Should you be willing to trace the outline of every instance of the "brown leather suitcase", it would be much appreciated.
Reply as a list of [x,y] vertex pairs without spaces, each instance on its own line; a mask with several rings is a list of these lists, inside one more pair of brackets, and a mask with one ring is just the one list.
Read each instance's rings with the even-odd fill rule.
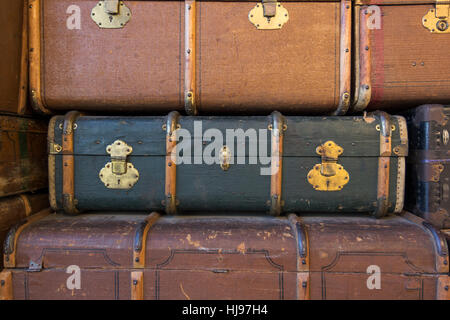
[[97,112],[123,111],[144,112],[162,112],[186,110],[189,114],[204,113],[257,113],[268,114],[275,109],[285,113],[332,114],[344,114],[350,105],[351,13],[351,0],[290,0],[279,3],[274,0],[250,1],[160,1],[30,0],[30,81],[32,100],[35,108],[47,113],[73,110]]
[[0,13],[0,37],[2,40],[2,56],[0,60],[0,113],[6,113],[23,114],[31,111],[27,102],[28,78],[28,47],[27,12],[26,1],[20,0],[15,0],[11,1],[2,1],[2,9]]
[[41,119],[37,119],[21,116],[0,116],[0,197],[48,188],[47,163],[47,120]]
[[450,60],[446,58],[450,49],[450,3],[445,0],[357,0],[354,15],[355,19],[354,56],[355,74],[354,97],[352,107],[352,111],[372,110],[389,107],[390,111],[414,107],[421,104],[438,103],[448,103],[450,99]]
[[[2,247],[7,234],[11,227],[29,216],[49,207],[48,193],[41,192],[39,193],[26,193],[16,196],[7,197],[0,200],[0,244]],[[3,266],[3,258],[0,262],[0,270]]]
[[280,218],[252,216],[246,217],[161,217],[155,213],[148,215],[87,214],[78,216],[64,216],[43,211],[9,233],[4,250],[5,269],[1,274],[0,298],[5,299],[449,299],[448,287],[449,283],[448,248],[443,236],[418,217],[408,214],[378,220],[359,216],[351,217],[313,216]]

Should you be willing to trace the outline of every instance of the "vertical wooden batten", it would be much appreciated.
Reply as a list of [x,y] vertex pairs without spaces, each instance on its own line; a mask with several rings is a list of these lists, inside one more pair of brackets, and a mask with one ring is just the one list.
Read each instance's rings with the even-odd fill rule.
[[163,202],[165,207],[166,213],[172,215],[176,214],[177,210],[178,201],[176,195],[176,163],[177,162],[173,161],[172,153],[176,147],[177,143],[176,138],[176,134],[175,130],[179,128],[178,119],[180,115],[177,111],[174,111],[169,114],[167,118],[167,123],[163,127],[166,131],[166,141],[165,180],[165,199]]
[[308,235],[306,229],[298,216],[294,214],[289,214],[288,219],[294,231],[296,237],[298,249],[297,247],[297,300],[310,300],[310,275],[309,246]]
[[355,88],[354,86],[355,93],[354,100],[352,104],[352,112],[359,112],[365,110],[371,99],[371,92],[372,88],[371,77],[371,60],[372,50],[370,42],[370,31],[367,26],[369,14],[368,15],[367,7],[362,7],[357,4],[355,11],[355,37],[357,44],[358,51],[355,56]]
[[62,140],[62,160],[63,164],[62,169],[63,182],[62,203],[65,212],[69,214],[76,214],[79,212],[76,207],[77,201],[75,198],[75,170],[74,147],[74,131],[76,130],[76,126],[75,122],[80,114],[76,111],[71,111],[65,115],[63,127]]
[[340,54],[340,98],[338,107],[334,114],[337,115],[345,115],[350,105],[351,97],[350,93],[351,91],[351,74],[352,40],[352,4],[350,0],[341,1],[341,9]]
[[13,300],[12,276],[12,273],[9,271],[3,271],[1,272],[0,273],[0,300]]
[[378,116],[380,120],[379,128],[380,134],[380,152],[378,168],[377,198],[377,209],[374,214],[378,219],[384,216],[388,213],[389,203],[390,167],[391,145],[391,122],[390,117],[386,112],[378,111],[373,114]]
[[196,0],[187,0],[185,3],[185,88],[184,92],[185,106],[186,113],[190,115],[197,115],[196,96],[196,26]]
[[269,126],[271,133],[271,172],[270,201],[269,199],[270,207],[270,214],[274,216],[280,216],[283,210],[282,189],[282,170],[283,142],[284,132],[287,128],[284,118],[281,113],[274,111],[271,116],[272,122]]

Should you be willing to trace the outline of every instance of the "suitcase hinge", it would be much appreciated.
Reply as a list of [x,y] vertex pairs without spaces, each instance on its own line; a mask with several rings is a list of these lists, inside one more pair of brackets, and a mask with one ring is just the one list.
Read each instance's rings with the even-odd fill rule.
[[339,146],[333,141],[328,141],[316,148],[316,152],[322,157],[322,164],[316,164],[313,169],[309,171],[307,178],[309,183],[318,191],[339,191],[349,182],[349,174],[343,167],[343,166],[337,163],[339,155],[343,154],[343,148]]
[[123,28],[128,21],[130,20],[131,16],[131,12],[129,8],[121,1],[117,0],[103,0],[98,2],[96,6],[92,9],[91,14],[92,20],[96,23],[98,27],[103,28],[112,29]]
[[436,4],[434,9],[430,9],[427,13],[422,20],[423,26],[433,33],[450,33],[449,23],[450,17],[450,5],[449,0],[436,0]]
[[275,0],[262,0],[262,4],[258,4],[250,11],[248,16],[250,21],[257,29],[262,30],[269,30],[280,29],[289,19],[288,11],[280,3]]
[[127,157],[133,150],[131,146],[120,140],[116,140],[113,144],[107,146],[106,150],[111,156],[111,162],[109,162],[100,170],[99,177],[108,189],[131,189],[137,182],[139,178],[139,174],[138,170],[134,168],[133,164],[127,161]]

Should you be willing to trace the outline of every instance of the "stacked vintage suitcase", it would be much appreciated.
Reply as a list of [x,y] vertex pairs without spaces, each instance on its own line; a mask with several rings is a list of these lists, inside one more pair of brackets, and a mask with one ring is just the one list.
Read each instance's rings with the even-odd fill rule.
[[[448,116],[450,110],[438,104],[450,103],[449,60],[443,57],[450,46],[450,3],[438,0],[283,1],[161,1],[29,0],[24,15],[28,14],[30,98],[35,111],[52,116],[48,126],[48,180],[50,207],[12,226],[4,242],[4,269],[0,274],[0,299],[450,299],[448,243],[450,239],[449,188],[446,165],[449,139]],[[43,134],[33,120],[23,117],[13,130],[1,124],[3,146],[16,142],[9,132],[19,131],[16,155],[44,152],[35,137],[26,140],[23,134]],[[36,176],[47,171],[37,166],[41,158],[27,158],[27,162],[5,170],[2,178],[32,172]],[[25,79],[1,83],[23,105]],[[2,193],[7,194],[39,189],[24,177],[15,190]],[[22,217],[17,205],[6,203],[22,197],[4,200],[16,220]],[[2,106],[18,105],[8,96]],[[17,65],[20,53],[11,51],[11,57]],[[17,0],[10,7],[20,13]],[[36,210],[25,204],[26,214]],[[407,188],[405,205],[405,170]]]

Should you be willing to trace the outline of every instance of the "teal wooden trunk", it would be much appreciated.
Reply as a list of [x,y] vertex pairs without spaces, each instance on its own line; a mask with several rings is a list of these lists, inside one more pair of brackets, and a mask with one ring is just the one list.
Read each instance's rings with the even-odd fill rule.
[[52,117],[49,129],[50,200],[53,208],[71,213],[90,210],[101,211],[165,211],[171,214],[207,211],[221,213],[266,212],[273,215],[302,212],[333,212],[337,213],[366,212],[379,217],[394,212],[400,212],[403,206],[405,158],[408,144],[405,120],[399,116],[391,116],[381,111],[364,116],[346,117],[317,117],[283,116],[276,111],[271,116],[243,117],[189,117],[172,113],[165,117],[133,117],[81,116],[73,112],[65,116]]

